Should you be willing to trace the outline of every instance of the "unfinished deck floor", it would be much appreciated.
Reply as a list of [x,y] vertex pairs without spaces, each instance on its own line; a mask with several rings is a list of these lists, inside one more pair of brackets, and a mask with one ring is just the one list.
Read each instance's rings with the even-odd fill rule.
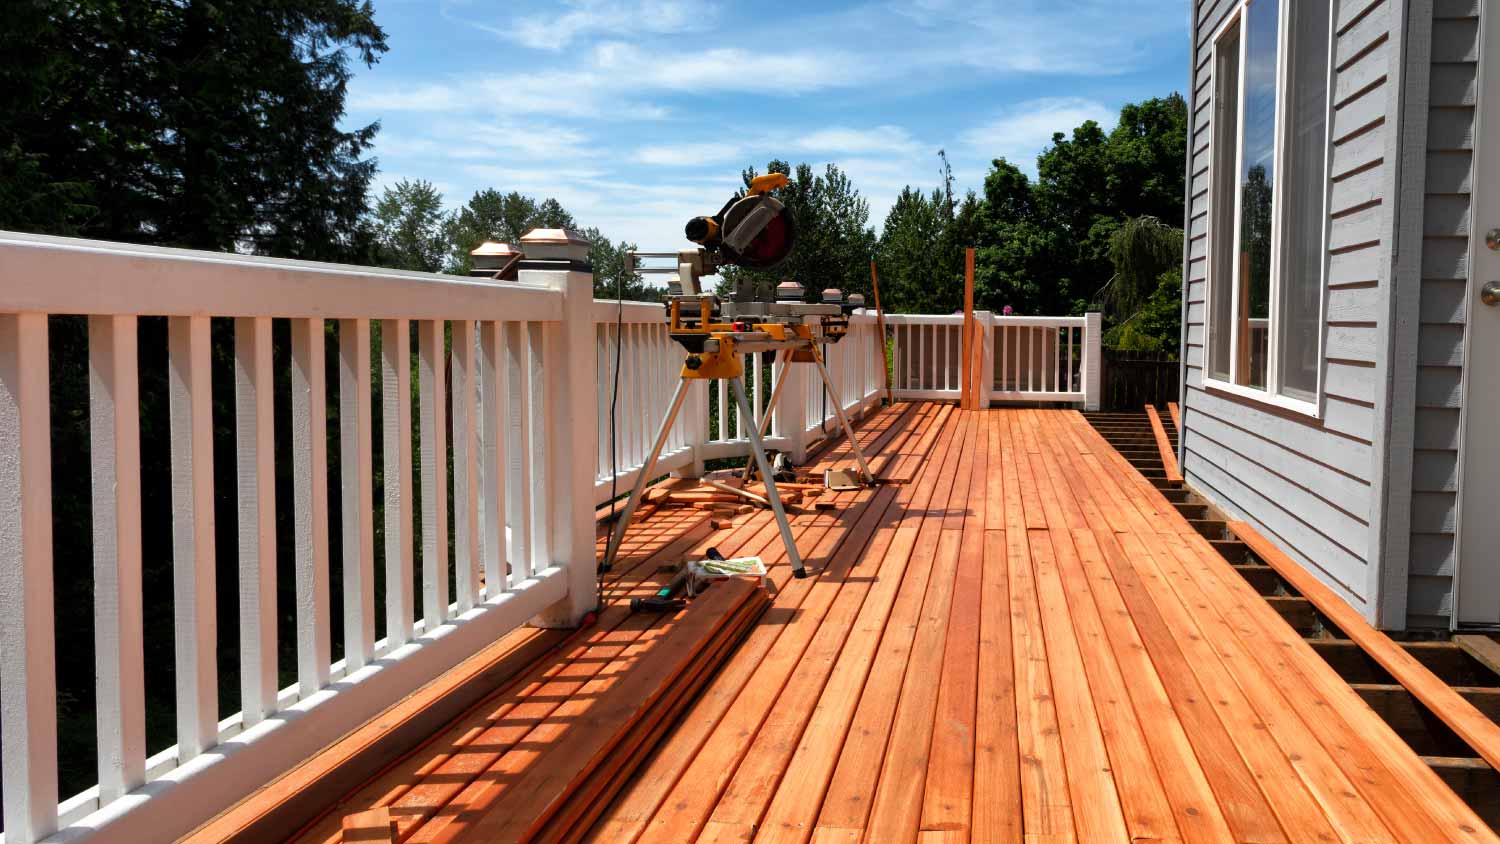
[[902,482],[842,495],[837,510],[804,512],[793,520],[798,542],[816,577],[791,579],[773,526],[763,514],[701,542],[731,554],[762,554],[773,566],[775,601],[726,664],[595,823],[585,840],[611,844],[631,842],[1295,841],[1488,842],[1497,838],[1232,569],[1075,411],[958,409],[928,403],[886,409],[860,430],[881,476]]

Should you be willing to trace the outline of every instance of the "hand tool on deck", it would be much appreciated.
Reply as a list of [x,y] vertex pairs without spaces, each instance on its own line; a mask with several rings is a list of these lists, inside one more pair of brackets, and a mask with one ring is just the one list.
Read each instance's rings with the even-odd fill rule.
[[665,303],[670,337],[686,351],[680,381],[623,511],[614,525],[599,569],[609,570],[692,384],[696,380],[727,379],[748,435],[751,453],[761,477],[795,577],[807,576],[777,490],[771,465],[764,448],[763,429],[772,412],[768,407],[758,426],[744,386],[744,355],[768,352],[781,361],[782,373],[791,363],[811,363],[816,367],[865,483],[876,483],[819,352],[819,343],[836,343],[847,333],[849,309],[838,290],[825,291],[824,302],[803,303],[801,284],[784,281],[773,300],[758,300],[751,279],[741,273],[730,302],[700,288],[700,279],[730,265],[753,270],[772,270],[788,259],[796,242],[794,215],[771,193],[789,184],[785,174],[773,173],[751,179],[747,190],[732,197],[716,215],[693,218],[685,226],[685,236],[699,246],[675,253],[627,253],[627,268],[637,272],[671,272],[675,270],[642,267],[639,258],[676,258],[676,285]]

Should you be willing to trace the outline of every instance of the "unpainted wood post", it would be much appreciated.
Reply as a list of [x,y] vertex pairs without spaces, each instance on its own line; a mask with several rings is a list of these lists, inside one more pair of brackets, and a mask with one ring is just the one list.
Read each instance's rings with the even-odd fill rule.
[[542,612],[532,623],[547,627],[573,627],[598,606],[594,524],[594,457],[597,453],[598,379],[593,312],[593,270],[588,260],[589,243],[580,233],[564,229],[536,229],[521,238],[525,258],[520,265],[520,282],[544,285],[562,293],[561,322],[545,326],[543,365],[548,375],[545,398],[547,428],[545,438],[545,499],[540,503],[546,514],[548,564],[566,568],[567,597]]

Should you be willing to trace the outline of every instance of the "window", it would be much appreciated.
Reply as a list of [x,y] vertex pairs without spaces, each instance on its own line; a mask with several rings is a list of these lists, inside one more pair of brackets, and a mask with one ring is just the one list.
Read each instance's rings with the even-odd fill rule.
[[1330,4],[1276,0],[1244,0],[1214,41],[1214,126],[1212,139],[1207,371],[1209,379],[1221,386],[1266,393],[1298,404],[1317,401],[1326,249],[1326,219],[1330,38]]

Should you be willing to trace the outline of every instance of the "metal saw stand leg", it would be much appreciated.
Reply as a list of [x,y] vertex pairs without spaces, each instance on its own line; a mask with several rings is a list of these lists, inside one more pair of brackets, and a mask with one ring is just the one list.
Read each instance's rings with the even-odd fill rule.
[[624,509],[612,529],[604,558],[599,567],[600,572],[610,572],[630,521],[639,505],[646,484],[650,481],[656,463],[664,447],[676,418],[684,402],[690,385],[688,379],[682,378],[677,386],[665,417],[658,431],[656,438],[635,482]]
[[[766,495],[779,528],[789,562],[796,578],[805,578],[807,574],[797,548],[777,490],[758,426],[746,424],[746,430],[751,442],[751,449],[766,487]],[[742,377],[734,377],[730,381],[742,419],[750,420],[754,418],[745,390]]]
[[869,468],[861,448],[856,440],[855,433],[843,409],[841,401],[821,358],[815,346],[812,351],[812,356],[822,378],[824,386],[832,402],[837,417],[844,431],[861,472],[865,479],[866,483],[875,484],[875,478]]
[[[759,424],[759,434],[763,439],[768,432],[776,406],[781,395],[790,361],[783,361],[778,369],[773,371],[773,387],[772,392]],[[746,464],[742,472],[742,478],[748,481],[756,464],[755,457],[752,455],[747,458]]]

